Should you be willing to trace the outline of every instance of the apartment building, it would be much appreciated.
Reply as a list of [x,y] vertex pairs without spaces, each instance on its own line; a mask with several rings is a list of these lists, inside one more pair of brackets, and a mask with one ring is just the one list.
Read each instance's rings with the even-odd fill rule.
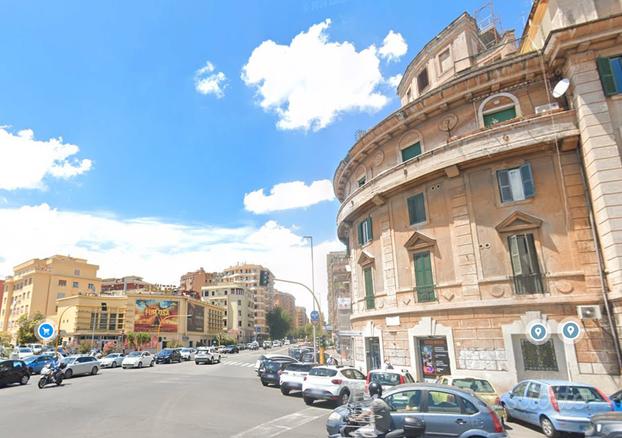
[[307,315],[306,308],[301,306],[296,306],[295,310],[296,312],[296,317],[295,322],[296,320],[295,328],[299,328],[303,327],[310,322]]
[[296,316],[296,310],[295,297],[291,294],[285,292],[275,291],[274,296],[274,307],[280,307],[291,319],[292,323],[294,323]]
[[214,285],[201,287],[201,300],[223,310],[222,321],[223,319],[223,329],[228,335],[233,337],[240,342],[249,342],[255,339],[257,332],[254,315],[255,313],[255,304],[253,292],[243,285],[234,283],[223,283]]
[[198,271],[189,272],[181,276],[180,281],[180,290],[192,292],[200,293],[202,287],[222,282],[223,273],[215,272],[206,272],[202,266]]

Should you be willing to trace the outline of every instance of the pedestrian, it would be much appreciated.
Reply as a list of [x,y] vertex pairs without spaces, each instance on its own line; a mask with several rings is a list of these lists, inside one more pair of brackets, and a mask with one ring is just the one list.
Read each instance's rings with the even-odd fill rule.
[[383,366],[383,369],[387,370],[391,370],[394,369],[392,365],[388,359],[385,359]]

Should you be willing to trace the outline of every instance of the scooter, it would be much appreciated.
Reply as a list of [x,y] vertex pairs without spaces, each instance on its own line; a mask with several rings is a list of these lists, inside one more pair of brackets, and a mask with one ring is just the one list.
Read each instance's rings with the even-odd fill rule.
[[64,370],[66,367],[66,363],[61,363],[61,364],[52,368],[45,367],[41,372],[41,378],[39,379],[38,386],[42,390],[46,385],[54,383],[58,386],[61,386],[64,376]]
[[360,428],[360,423],[358,428],[342,431],[343,436],[347,436],[361,438],[419,438],[424,434],[425,426],[423,420],[415,417],[405,417],[404,420],[403,428],[392,430],[384,434],[378,434],[373,431],[367,430]]

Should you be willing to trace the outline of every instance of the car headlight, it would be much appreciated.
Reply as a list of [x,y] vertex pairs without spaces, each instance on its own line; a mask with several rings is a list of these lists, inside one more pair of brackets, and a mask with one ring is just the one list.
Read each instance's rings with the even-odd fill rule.
[[330,422],[340,422],[342,419],[342,415],[337,412],[333,412],[329,415],[328,420]]

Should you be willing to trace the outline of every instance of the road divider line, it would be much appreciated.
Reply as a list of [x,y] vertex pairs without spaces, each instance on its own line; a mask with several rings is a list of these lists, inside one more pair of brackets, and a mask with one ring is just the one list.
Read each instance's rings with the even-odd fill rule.
[[329,414],[326,411],[318,408],[310,407],[297,412],[280,417],[269,421],[237,434],[230,438],[260,437],[265,438],[269,438],[277,436],[281,434],[297,428],[305,424]]

